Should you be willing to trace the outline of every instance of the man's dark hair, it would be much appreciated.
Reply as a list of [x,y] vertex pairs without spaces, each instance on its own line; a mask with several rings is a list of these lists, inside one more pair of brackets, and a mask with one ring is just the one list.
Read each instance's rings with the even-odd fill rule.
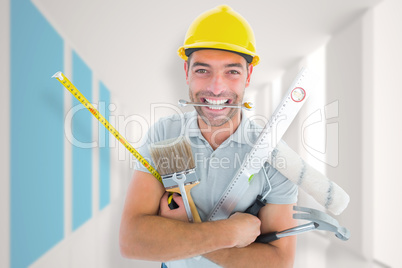
[[[202,50],[200,49],[196,49],[194,50],[190,53],[188,53],[188,56],[186,51],[186,53],[187,57],[188,57],[187,61],[188,69],[189,70],[191,64],[191,60],[193,53],[194,52],[198,50]],[[251,61],[249,62],[245,57],[247,64],[246,68],[247,72],[247,77],[249,73],[249,67],[248,69],[250,62],[251,64],[252,58],[252,57],[248,55],[247,56],[251,57]],[[241,54],[243,53],[239,53],[227,50],[222,50],[225,51],[232,52],[240,55]],[[185,50],[187,51],[188,49]],[[220,50],[222,49],[217,49]],[[245,55],[247,54],[242,54]]]

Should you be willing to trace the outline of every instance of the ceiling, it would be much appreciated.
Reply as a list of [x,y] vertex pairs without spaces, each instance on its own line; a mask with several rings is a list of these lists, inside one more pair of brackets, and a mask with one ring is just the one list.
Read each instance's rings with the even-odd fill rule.
[[[340,1],[318,0],[282,0],[246,1],[242,0],[220,1],[209,0],[199,1],[172,0],[166,1],[149,0],[145,1],[121,0],[114,1],[104,0],[33,0],[33,2],[73,49],[80,55],[109,88],[113,89],[113,94],[125,99],[136,99],[139,91],[159,86],[158,81],[164,81],[166,87],[177,87],[185,89],[182,60],[176,55],[177,48],[182,44],[185,33],[192,20],[201,13],[220,4],[228,4],[247,19],[254,30],[257,41],[257,49],[262,62],[254,71],[254,83],[265,83],[279,74],[288,67],[323,44],[335,33],[356,19],[368,9],[380,2],[380,0],[358,0]],[[167,97],[168,93],[160,92],[160,98]]]

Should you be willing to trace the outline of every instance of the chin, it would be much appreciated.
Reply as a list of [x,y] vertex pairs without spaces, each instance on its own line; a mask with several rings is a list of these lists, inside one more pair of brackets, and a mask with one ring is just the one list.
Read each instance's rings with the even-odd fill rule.
[[216,110],[210,109],[206,107],[195,107],[196,110],[198,114],[206,125],[213,127],[219,127],[225,124],[229,124],[229,126],[233,126],[232,120],[235,115],[239,112],[239,110],[234,108],[227,108],[220,110]]

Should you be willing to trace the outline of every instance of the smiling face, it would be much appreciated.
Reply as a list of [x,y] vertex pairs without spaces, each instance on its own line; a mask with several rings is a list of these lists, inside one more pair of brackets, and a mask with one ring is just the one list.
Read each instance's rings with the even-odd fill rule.
[[[189,62],[185,62],[186,80],[189,87],[189,95],[192,102],[200,102],[208,104],[242,104],[245,89],[249,84],[252,71],[252,65],[247,64],[246,60],[241,55],[226,51],[205,49],[194,52],[191,56]],[[198,114],[205,124],[214,127],[218,127],[223,125],[232,119],[239,118],[240,113],[240,109],[236,108],[222,108],[203,106],[194,106]]]

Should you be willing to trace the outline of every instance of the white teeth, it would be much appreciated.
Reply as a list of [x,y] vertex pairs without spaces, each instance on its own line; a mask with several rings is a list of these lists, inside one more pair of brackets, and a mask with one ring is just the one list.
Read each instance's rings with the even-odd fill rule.
[[[226,103],[228,100],[228,99],[217,100],[213,100],[211,99],[205,98],[206,102],[209,102],[207,103],[218,105]],[[221,107],[220,109],[222,109]]]

